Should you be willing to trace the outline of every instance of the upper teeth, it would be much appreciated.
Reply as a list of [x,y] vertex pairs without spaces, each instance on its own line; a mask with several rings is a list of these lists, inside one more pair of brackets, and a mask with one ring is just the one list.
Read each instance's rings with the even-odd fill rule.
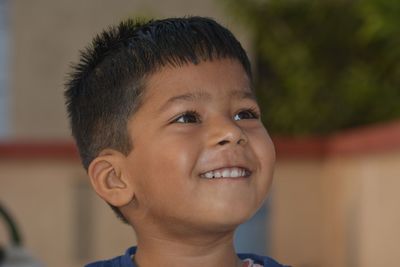
[[234,167],[232,168],[224,168],[207,172],[202,174],[201,177],[208,178],[217,178],[236,177],[244,177],[249,175],[249,171],[246,170],[246,169]]

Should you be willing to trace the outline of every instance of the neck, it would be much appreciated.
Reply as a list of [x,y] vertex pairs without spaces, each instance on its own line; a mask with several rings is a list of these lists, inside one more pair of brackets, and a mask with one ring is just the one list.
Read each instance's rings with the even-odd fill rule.
[[138,234],[138,245],[134,260],[139,267],[161,266],[170,267],[182,266],[201,267],[238,267],[243,265],[235,252],[233,244],[233,230],[225,233],[215,234],[208,236],[203,235],[198,237],[187,238],[183,240],[170,237],[169,238],[152,235],[143,235]]

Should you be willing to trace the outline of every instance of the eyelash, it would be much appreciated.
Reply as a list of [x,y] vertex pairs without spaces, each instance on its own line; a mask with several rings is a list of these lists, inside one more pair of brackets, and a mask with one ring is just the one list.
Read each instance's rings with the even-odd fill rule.
[[246,112],[250,113],[252,117],[250,118],[246,118],[249,119],[258,119],[260,118],[260,114],[258,110],[255,108],[246,108],[248,109],[244,109],[240,111],[236,114],[235,113],[234,118],[238,115],[243,112]]
[[[198,112],[193,110],[188,110],[177,116],[174,120],[173,118],[172,123],[196,123],[201,122],[200,120],[200,116]],[[195,117],[196,121],[197,122],[179,122],[180,119],[185,117],[186,116],[191,116]]]
[[[193,110],[188,110],[184,112],[171,121],[171,123],[199,123],[201,122],[200,115],[197,111]],[[249,119],[259,119],[260,117],[259,111],[254,108],[246,108],[248,109],[244,109],[235,114],[233,117],[235,119],[236,116],[243,112],[248,112],[251,116],[251,118],[246,118]],[[181,119],[186,117],[187,118],[189,116],[193,116],[189,119],[193,119],[194,117],[194,120],[190,122],[188,121],[182,121],[180,122]]]

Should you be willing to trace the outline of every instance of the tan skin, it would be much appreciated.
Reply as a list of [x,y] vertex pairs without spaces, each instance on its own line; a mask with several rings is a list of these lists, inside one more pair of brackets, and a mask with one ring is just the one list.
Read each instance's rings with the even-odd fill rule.
[[[197,65],[189,64],[177,68],[165,67],[147,79],[143,104],[128,122],[128,129],[133,145],[132,151],[126,156],[114,150],[106,149],[90,164],[89,173],[92,184],[96,191],[103,199],[119,208],[137,232],[138,248],[134,258],[139,267],[161,266],[226,267],[243,266],[236,254],[233,245],[234,230],[253,215],[261,205],[266,196],[272,180],[275,155],[273,144],[259,117],[259,108],[251,92],[249,79],[240,63],[230,59],[201,62]],[[248,175],[236,178],[229,178],[208,179],[201,176],[206,172],[223,167],[240,167],[249,171]]]

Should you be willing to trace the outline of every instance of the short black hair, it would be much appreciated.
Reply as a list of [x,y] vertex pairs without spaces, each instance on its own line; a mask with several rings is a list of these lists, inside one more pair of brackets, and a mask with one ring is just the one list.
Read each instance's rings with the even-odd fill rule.
[[[72,65],[70,74],[67,78],[65,95],[68,114],[73,136],[76,142],[84,168],[87,170],[90,163],[104,149],[111,148],[127,155],[133,147],[128,136],[127,122],[130,117],[140,106],[145,86],[146,78],[153,74],[165,66],[177,67],[186,64],[198,64],[199,62],[225,58],[235,59],[239,61],[251,79],[251,70],[249,60],[242,46],[229,30],[219,24],[212,19],[203,17],[183,17],[148,21],[128,19],[115,26],[110,27],[95,37],[90,45],[81,52],[79,61]],[[118,209],[113,207],[118,216],[125,221]]]

